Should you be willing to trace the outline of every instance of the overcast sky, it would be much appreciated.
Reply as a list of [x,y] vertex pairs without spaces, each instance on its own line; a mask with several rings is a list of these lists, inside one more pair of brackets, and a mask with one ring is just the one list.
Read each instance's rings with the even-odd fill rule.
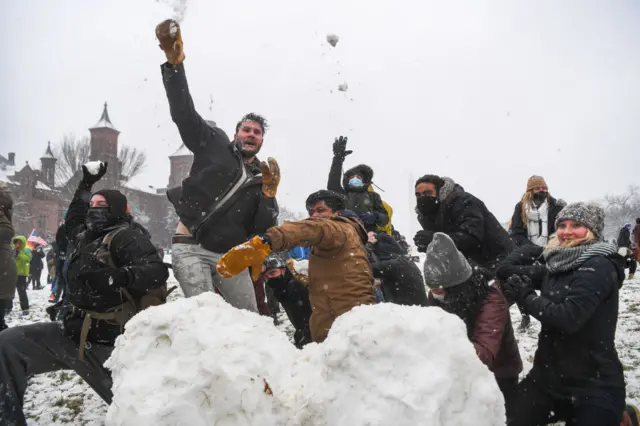
[[[247,112],[259,112],[271,121],[261,156],[278,158],[283,174],[278,200],[294,210],[303,211],[306,195],[326,185],[335,135],[349,135],[349,148],[354,150],[345,166],[366,163],[373,167],[376,181],[395,210],[394,224],[410,237],[418,226],[413,211],[413,181],[427,172],[449,176],[486,203],[502,222],[509,219],[530,175],[543,174],[552,194],[572,202],[599,197],[605,193],[623,191],[628,184],[640,184],[638,152],[640,140],[640,1],[423,1],[267,0],[223,1],[189,0],[182,24],[188,80],[197,109],[232,135],[236,121]],[[87,135],[107,100],[112,123],[122,132],[118,142],[145,148],[150,162],[137,183],[166,187],[169,171],[168,156],[180,146],[180,136],[170,118],[160,74],[164,56],[155,39],[155,24],[173,15],[171,1],[10,0],[3,4],[5,36],[0,41],[5,60],[0,70],[2,89],[0,121],[0,154],[15,150],[18,163],[37,163],[49,140],[56,143],[66,133]],[[334,49],[324,39],[329,32],[341,36]],[[349,84],[347,93],[336,91],[341,82]]]

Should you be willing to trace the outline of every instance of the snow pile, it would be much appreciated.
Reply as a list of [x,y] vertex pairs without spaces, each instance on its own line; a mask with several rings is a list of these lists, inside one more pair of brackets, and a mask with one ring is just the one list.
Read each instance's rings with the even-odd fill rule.
[[297,351],[285,335],[274,327],[271,319],[233,308],[213,293],[206,293],[196,298],[180,299],[172,303],[148,309],[138,314],[127,324],[125,334],[118,338],[115,349],[106,366],[112,370],[114,399],[108,411],[106,423],[110,425],[241,425],[268,425],[285,423],[276,400],[265,391],[266,383],[272,387],[279,384],[273,378],[289,368]]
[[457,425],[492,426],[504,423],[503,399],[492,375],[478,360],[461,321],[437,308],[408,307],[390,304],[358,307],[338,319],[323,344],[311,344],[298,352],[267,318],[229,307],[219,296],[207,293],[194,298],[180,300],[142,312],[130,322],[124,335],[118,339],[116,349],[106,365],[113,370],[115,396],[107,416],[107,425],[210,425],[363,425]]
[[93,175],[97,175],[99,172],[101,167],[104,163],[101,161],[91,161],[84,164],[84,165],[87,169],[89,173]]

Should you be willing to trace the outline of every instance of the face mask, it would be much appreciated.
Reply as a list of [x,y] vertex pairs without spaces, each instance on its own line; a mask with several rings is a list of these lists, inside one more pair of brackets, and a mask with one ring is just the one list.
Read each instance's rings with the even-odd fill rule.
[[432,292],[431,293],[431,294],[435,301],[443,302],[445,297],[445,294],[436,294]]
[[85,221],[88,230],[94,232],[100,232],[106,228],[111,224],[112,220],[110,216],[109,209],[108,207],[93,207],[88,210]]
[[428,196],[421,196],[417,198],[417,207],[420,212],[424,214],[432,214],[437,211],[439,207],[439,203],[436,197]]
[[543,191],[534,194],[533,197],[534,202],[538,203],[539,204],[543,203],[547,198],[548,194],[548,192]]
[[356,177],[349,179],[349,186],[353,187],[354,188],[359,188],[363,187],[364,183],[363,182],[360,178],[354,178]]

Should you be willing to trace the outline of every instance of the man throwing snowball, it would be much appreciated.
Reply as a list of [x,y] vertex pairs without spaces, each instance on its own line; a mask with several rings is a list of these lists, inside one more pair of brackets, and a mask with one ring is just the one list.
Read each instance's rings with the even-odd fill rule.
[[235,307],[258,312],[253,285],[247,270],[232,278],[225,278],[216,273],[216,266],[223,253],[254,235],[261,234],[277,223],[278,209],[275,197],[280,178],[280,171],[276,160],[270,158],[267,163],[259,161],[256,157],[262,146],[267,125],[266,120],[258,114],[249,113],[238,122],[232,143],[222,129],[210,125],[196,112],[188,86],[183,62],[185,58],[180,28],[176,21],[167,20],[156,26],[156,35],[168,61],[160,67],[173,121],[177,126],[183,142],[195,156],[189,175],[183,182],[181,187],[170,189],[167,194],[180,220],[172,242],[173,271],[186,297],[217,289],[228,302]]

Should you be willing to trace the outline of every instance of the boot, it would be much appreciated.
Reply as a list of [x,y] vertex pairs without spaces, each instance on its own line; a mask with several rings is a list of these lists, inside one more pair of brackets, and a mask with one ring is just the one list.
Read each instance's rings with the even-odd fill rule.
[[530,319],[530,315],[526,314],[527,315],[522,315],[522,318],[519,327],[518,332],[522,333],[526,332],[529,329],[531,321]]
[[630,273],[628,276],[628,278],[629,280],[633,280],[634,278],[634,273]]

